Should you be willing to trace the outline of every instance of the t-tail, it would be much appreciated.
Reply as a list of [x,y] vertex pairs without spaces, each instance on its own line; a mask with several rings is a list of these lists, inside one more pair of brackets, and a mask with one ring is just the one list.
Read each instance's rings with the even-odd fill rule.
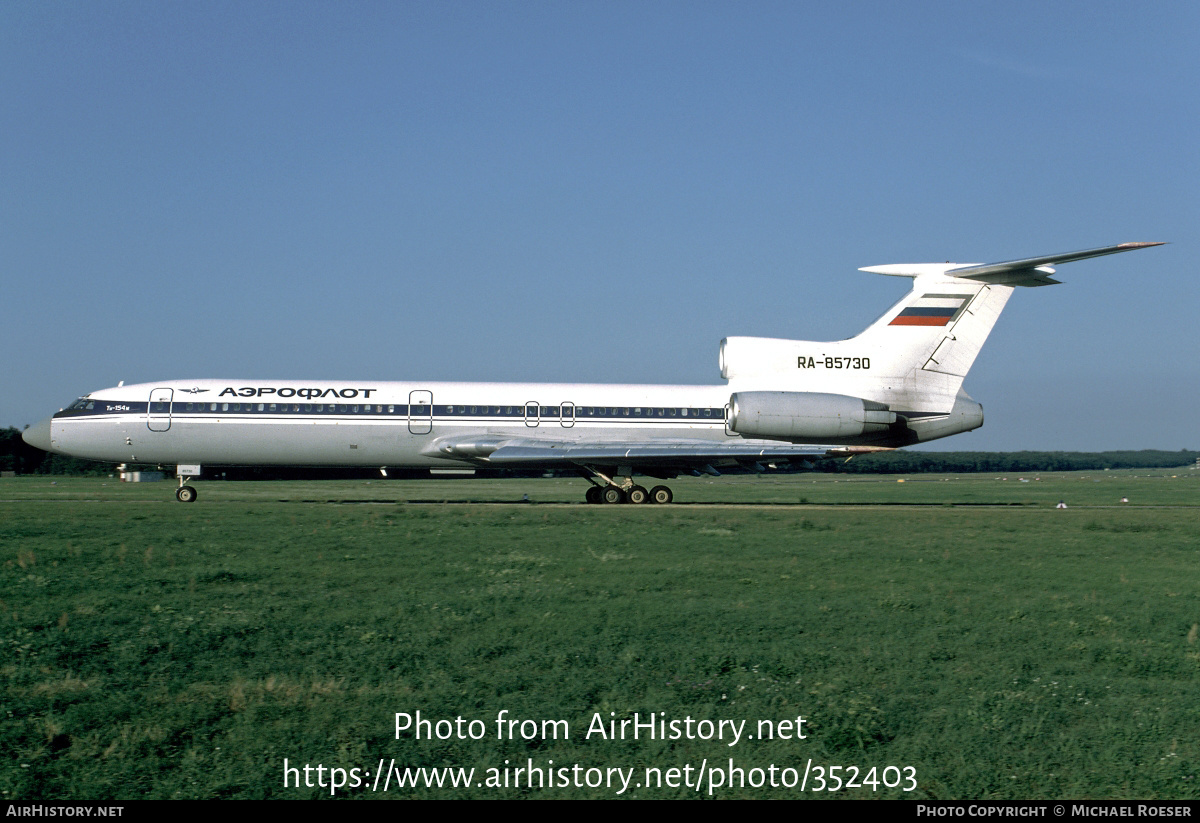
[[844,341],[822,342],[729,336],[721,343],[721,370],[731,387],[731,426],[740,434],[793,440],[809,436],[815,419],[825,420],[826,443],[875,441],[882,446],[899,446],[940,438],[980,427],[983,421],[983,408],[963,391],[962,383],[1015,288],[1056,284],[1053,265],[1159,245],[1155,243],[1129,243],[1101,248],[983,265],[957,263],[888,265],[863,268],[868,272],[913,278],[913,289],[859,335]]

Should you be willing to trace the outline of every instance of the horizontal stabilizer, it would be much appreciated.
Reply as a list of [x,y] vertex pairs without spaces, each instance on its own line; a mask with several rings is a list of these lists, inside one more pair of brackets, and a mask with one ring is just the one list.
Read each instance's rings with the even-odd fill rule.
[[1164,244],[1159,242],[1134,242],[1073,252],[988,264],[894,264],[862,268],[861,271],[897,276],[916,277],[927,274],[940,274],[995,285],[1018,286],[1039,286],[1055,284],[1061,282],[1048,276],[1055,273],[1053,265],[1155,246]]

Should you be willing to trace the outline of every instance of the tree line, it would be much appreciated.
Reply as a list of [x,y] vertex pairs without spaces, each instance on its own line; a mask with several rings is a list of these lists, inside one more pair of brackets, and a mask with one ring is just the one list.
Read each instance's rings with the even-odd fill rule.
[[113,473],[116,464],[102,463],[47,453],[24,442],[21,436],[21,430],[14,427],[0,429],[0,471],[21,474],[47,474],[85,476],[90,475],[107,475]]
[[878,473],[901,474],[930,473],[1013,473],[1178,467],[1195,464],[1200,452],[1187,450],[1173,451],[1151,450],[1091,452],[1040,451],[996,452],[923,452],[899,450],[858,456],[840,464],[832,470],[847,473]]
[[[1200,455],[1198,451],[1164,451],[1158,450],[1087,452],[921,452],[900,450],[858,456],[847,461],[840,460],[822,461],[816,466],[819,471],[849,473],[913,474],[918,473],[1005,473],[1177,467],[1195,464]],[[117,464],[85,460],[47,453],[26,444],[17,428],[0,429],[0,471],[24,474],[89,476],[106,476],[115,472]],[[257,479],[346,476],[378,476],[378,469],[355,470],[249,467],[222,471],[230,479]],[[406,476],[409,472],[389,470],[389,476]],[[153,469],[155,466],[134,466],[130,464],[129,469]]]

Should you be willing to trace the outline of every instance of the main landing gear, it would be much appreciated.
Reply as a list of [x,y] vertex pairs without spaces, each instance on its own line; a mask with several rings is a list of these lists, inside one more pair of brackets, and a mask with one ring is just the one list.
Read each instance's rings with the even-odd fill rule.
[[626,477],[623,483],[596,470],[594,473],[605,483],[599,484],[596,479],[589,476],[588,480],[595,485],[590,486],[585,495],[586,502],[590,504],[609,504],[626,503],[641,504],[645,503],[668,504],[673,501],[673,494],[669,487],[662,485],[655,486],[649,490],[642,486],[633,483],[632,478]]

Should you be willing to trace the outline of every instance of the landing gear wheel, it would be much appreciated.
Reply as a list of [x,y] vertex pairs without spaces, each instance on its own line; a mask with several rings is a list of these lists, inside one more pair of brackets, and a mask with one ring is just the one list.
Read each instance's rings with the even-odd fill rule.
[[194,502],[198,496],[197,490],[191,486],[182,486],[177,489],[176,494],[177,499],[179,502],[188,503]]
[[624,503],[626,499],[625,493],[619,488],[613,486],[609,486],[602,491],[602,501],[607,504],[611,504]]
[[585,494],[585,499],[588,504],[599,504],[604,502],[602,496],[602,489],[597,486],[589,486]]
[[672,502],[673,498],[673,494],[669,488],[663,485],[659,485],[652,488],[649,493],[650,502],[657,504],[668,504]]
[[627,495],[628,502],[634,504],[640,504],[648,502],[649,498],[649,492],[643,487],[636,485],[628,490]]

